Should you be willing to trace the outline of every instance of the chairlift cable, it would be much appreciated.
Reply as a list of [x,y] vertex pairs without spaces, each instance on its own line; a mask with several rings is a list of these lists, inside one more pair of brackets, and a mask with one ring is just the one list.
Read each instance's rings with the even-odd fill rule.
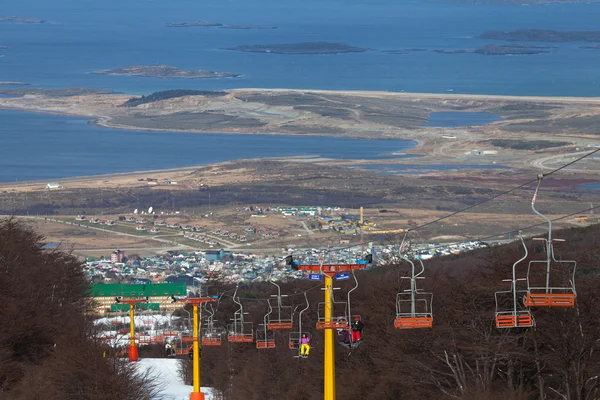
[[[475,239],[471,239],[459,242],[454,242],[451,244],[459,244],[466,243],[470,241],[475,241],[484,242],[489,239],[492,239],[498,237],[507,235],[511,233],[521,231],[525,231],[545,224],[548,222],[541,222],[535,224],[520,228],[507,231],[497,234]],[[559,221],[585,212],[600,208],[600,205],[592,207],[566,215],[550,220],[553,222]]]
[[[293,297],[302,295],[309,292],[321,287],[321,285],[320,284],[312,287],[306,290],[298,292],[288,295],[289,297]],[[252,298],[242,297],[236,296],[236,298],[240,300],[257,301],[267,301],[270,299],[268,298]],[[220,297],[234,297],[232,296],[227,295],[224,293],[230,292],[232,289],[222,293]]]
[[[462,213],[476,207],[518,190],[531,184],[538,181],[538,176],[518,186],[500,193],[491,197],[457,211],[438,218],[429,222],[420,225],[414,228],[408,229],[411,231],[415,231]],[[582,160],[595,154],[600,151],[600,147],[574,160],[551,171],[540,175],[544,177],[552,175]],[[327,250],[328,254],[334,251],[338,251],[352,248],[357,246],[364,245],[364,243],[357,243],[351,245]]]
[[544,177],[551,175],[557,172],[586,158],[600,151],[600,148],[597,148],[597,149],[580,157],[579,158],[568,163],[558,168],[547,173],[541,174]]

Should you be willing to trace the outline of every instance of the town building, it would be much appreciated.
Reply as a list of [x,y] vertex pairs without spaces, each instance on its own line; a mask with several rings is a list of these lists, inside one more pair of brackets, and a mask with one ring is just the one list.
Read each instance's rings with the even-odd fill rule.
[[228,256],[232,256],[232,252],[221,249],[222,250],[207,250],[205,253],[205,257],[206,261],[221,261],[224,257]]
[[117,250],[113,252],[110,257],[111,262],[116,263],[121,263],[126,256],[125,252],[120,250]]
[[181,308],[182,304],[173,301],[172,296],[179,297],[185,297],[187,294],[187,285],[184,283],[163,283],[159,284],[92,284],[91,291],[91,296],[95,306],[95,313],[102,314],[113,312],[122,312],[129,311],[129,305],[124,303],[117,303],[116,297],[131,298],[142,298],[147,299],[147,303],[137,304],[136,309],[144,310],[163,311],[171,312]]

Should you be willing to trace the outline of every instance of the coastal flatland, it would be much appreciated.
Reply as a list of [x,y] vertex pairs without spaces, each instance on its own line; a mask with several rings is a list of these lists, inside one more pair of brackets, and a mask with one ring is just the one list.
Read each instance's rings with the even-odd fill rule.
[[[117,128],[200,133],[207,132],[255,134],[333,136],[367,139],[410,139],[418,144],[407,152],[412,158],[387,158],[376,160],[288,157],[276,154],[269,160],[242,160],[206,166],[61,179],[64,189],[48,192],[44,182],[0,183],[0,213],[36,215],[40,211],[73,219],[74,214],[102,215],[113,218],[130,213],[135,208],[153,206],[159,210],[182,209],[182,216],[166,218],[173,222],[202,225],[208,230],[227,230],[239,236],[248,234],[248,243],[228,239],[232,248],[275,249],[291,245],[319,246],[323,243],[357,239],[338,232],[317,230],[306,221],[287,220],[279,214],[257,219],[238,210],[239,206],[257,204],[274,206],[323,205],[339,206],[356,215],[361,204],[380,230],[391,230],[425,222],[474,203],[533,178],[538,174],[558,167],[596,148],[600,142],[600,131],[594,130],[600,121],[600,98],[594,98],[400,93],[349,91],[267,89],[238,89],[197,95],[155,95],[129,106],[123,105],[135,96],[120,94],[84,94],[69,96],[36,96],[0,98],[0,108],[68,115],[90,118],[98,125]],[[468,238],[487,235],[519,228],[524,221],[535,223],[530,210],[530,187],[515,193],[424,232],[427,237],[446,235]],[[560,221],[565,226],[581,225],[593,221],[593,214],[585,212],[585,206],[595,202],[597,191],[578,189],[581,184],[596,182],[600,165],[591,157],[561,171],[545,184],[544,200],[548,212],[558,218],[578,212],[592,218],[580,219],[575,214]],[[431,112],[485,112],[501,116],[501,120],[486,125],[449,128],[425,126]],[[49,228],[47,235],[86,251],[105,248],[99,235],[117,235],[110,232],[94,232],[86,227]],[[153,249],[169,246],[184,248],[204,246],[176,231],[152,235],[137,232],[130,226],[129,246]],[[245,231],[249,226],[272,234],[259,236]],[[162,183],[152,186],[146,180],[151,177]],[[179,182],[176,186],[164,185],[167,180]]]

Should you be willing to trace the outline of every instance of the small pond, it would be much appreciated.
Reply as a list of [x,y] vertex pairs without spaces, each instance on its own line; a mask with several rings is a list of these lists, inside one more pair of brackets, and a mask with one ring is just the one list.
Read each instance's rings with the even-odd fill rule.
[[584,184],[577,186],[578,189],[591,190],[600,190],[600,182],[595,183]]
[[502,120],[503,118],[495,114],[483,112],[433,112],[429,114],[428,122],[422,126],[435,127],[444,127],[448,128],[470,126],[479,126],[489,124],[496,121]]

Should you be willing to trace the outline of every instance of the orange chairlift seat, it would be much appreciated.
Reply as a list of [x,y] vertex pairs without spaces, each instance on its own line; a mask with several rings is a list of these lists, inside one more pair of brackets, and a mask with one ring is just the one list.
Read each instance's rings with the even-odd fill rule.
[[[282,295],[280,286],[270,280],[270,283],[277,287],[277,295],[271,295],[277,298],[277,303],[272,312],[269,316],[267,322],[267,330],[291,330],[293,327],[293,323],[292,306],[284,306],[282,301],[282,297],[287,297],[287,295]],[[271,299],[268,299],[269,305],[271,308]]]
[[202,340],[202,346],[215,347],[219,347],[222,345],[222,341],[220,337],[221,336],[217,337],[203,337]]
[[[232,331],[231,328],[232,324],[229,324],[230,331],[227,334],[227,340],[231,343],[254,343],[254,335],[250,329],[252,329],[252,322],[247,322],[243,324],[247,327],[244,329],[239,325],[236,327],[234,326]],[[242,332],[245,330],[247,332]]]
[[256,332],[256,349],[272,349],[276,347],[275,341],[273,337],[273,333],[268,328],[268,323],[269,317],[272,313],[273,309],[269,301],[268,303],[269,309],[268,313],[264,316],[263,323],[259,325],[259,328]]
[[527,258],[528,254],[528,250],[523,239],[521,232],[519,232],[519,237],[525,250],[524,256],[513,264],[512,271],[512,278],[503,280],[503,282],[510,282],[511,286],[509,291],[500,291],[495,293],[495,299],[496,307],[495,320],[496,328],[526,328],[535,326],[534,318],[529,309],[524,309],[517,300],[519,293],[525,292],[525,290],[518,290],[517,285],[519,281],[525,281],[527,278],[516,278],[516,266]]
[[336,317],[332,316],[328,321],[325,316],[326,308],[326,303],[322,302],[318,304],[318,311],[316,328],[317,330],[334,329],[349,329],[349,316],[347,312],[347,302],[334,302],[332,298],[331,303],[336,309],[335,305],[343,307],[344,313]]
[[421,269],[417,274],[415,271],[415,266],[413,262],[404,256],[400,256],[411,265],[411,276],[401,277],[401,279],[410,279],[410,288],[398,293],[396,297],[396,317],[394,323],[394,327],[398,329],[432,328],[433,320],[432,307],[433,293],[423,292],[417,288],[416,283],[418,279],[425,279],[421,275],[424,271],[424,266],[420,258],[419,261]]
[[238,288],[237,285],[233,297],[234,302],[239,305],[239,309],[234,314],[234,318],[232,319],[232,323],[228,324],[227,331],[227,338],[230,343],[254,343],[253,322],[244,322],[244,315],[248,314],[244,312],[242,303],[236,297]]
[[[524,298],[524,305],[528,307],[574,307],[576,295],[575,284],[576,261],[572,260],[558,260],[555,255],[554,248],[554,242],[564,242],[564,239],[552,239],[552,221],[547,217],[535,208],[535,201],[544,175],[538,175],[538,183],[531,204],[532,209],[535,214],[545,219],[548,223],[548,238],[535,238],[533,239],[543,241],[546,252],[545,259],[541,260],[534,260],[529,262],[527,274],[527,292]],[[540,274],[545,278],[545,282],[541,282],[538,284],[532,284],[532,280],[539,277],[534,277],[532,271],[538,265],[546,265],[545,274]],[[561,281],[562,286],[557,286],[555,282]]]
[[259,328],[256,332],[256,349],[272,349],[276,348],[276,343],[270,332],[264,324],[259,324]]

